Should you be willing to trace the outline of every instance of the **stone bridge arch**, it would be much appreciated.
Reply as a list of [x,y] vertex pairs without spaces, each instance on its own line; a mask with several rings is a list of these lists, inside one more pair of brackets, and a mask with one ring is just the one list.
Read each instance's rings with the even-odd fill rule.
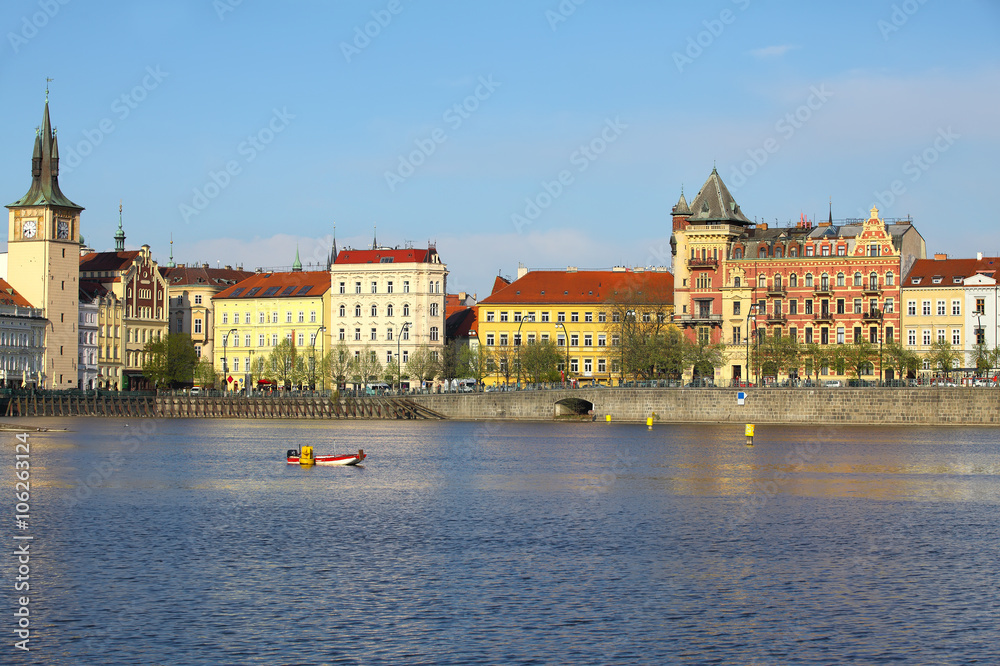
[[555,403],[555,416],[587,415],[594,407],[593,403],[581,398],[571,397],[560,400]]

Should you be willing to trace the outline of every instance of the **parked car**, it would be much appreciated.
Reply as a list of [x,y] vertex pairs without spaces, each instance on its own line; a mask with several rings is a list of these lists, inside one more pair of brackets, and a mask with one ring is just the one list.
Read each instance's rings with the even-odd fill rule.
[[827,380],[823,383],[825,388],[838,388],[844,386],[840,380]]
[[203,391],[202,387],[193,387],[190,391],[190,395],[193,396],[200,395],[204,392]]

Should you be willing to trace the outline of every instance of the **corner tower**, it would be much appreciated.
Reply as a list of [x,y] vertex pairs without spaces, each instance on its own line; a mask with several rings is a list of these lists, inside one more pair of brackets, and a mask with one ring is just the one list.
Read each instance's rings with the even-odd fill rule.
[[41,308],[48,321],[45,343],[44,365],[28,381],[41,388],[56,389],[76,388],[77,384],[78,336],[77,332],[80,218],[82,207],[69,200],[61,191],[58,182],[59,155],[56,134],[51,127],[47,91],[41,127],[37,129],[31,166],[32,182],[27,194],[9,205],[8,252],[8,282],[35,307]]

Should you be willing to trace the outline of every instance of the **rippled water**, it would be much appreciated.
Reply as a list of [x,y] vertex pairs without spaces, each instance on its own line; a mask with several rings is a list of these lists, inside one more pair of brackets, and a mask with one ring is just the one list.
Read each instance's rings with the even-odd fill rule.
[[[1000,445],[996,428],[821,428],[758,426],[755,447],[745,447],[742,427],[583,424],[355,423],[192,420],[145,421],[54,419],[33,422],[68,426],[72,432],[32,435],[32,652],[13,650],[13,557],[3,558],[4,602],[0,663],[76,664],[563,663],[692,663],[775,664],[1000,662],[997,591],[1000,587]],[[311,442],[319,454],[365,449],[369,456],[363,468],[301,468],[283,463],[284,450]],[[0,433],[8,442],[1,465],[5,487],[13,488],[13,434]],[[11,550],[9,519],[4,519],[5,549]]]

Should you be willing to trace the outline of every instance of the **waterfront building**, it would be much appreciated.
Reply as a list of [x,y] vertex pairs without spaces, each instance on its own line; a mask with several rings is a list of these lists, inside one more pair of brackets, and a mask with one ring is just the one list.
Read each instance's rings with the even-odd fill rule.
[[97,388],[99,371],[98,360],[98,320],[100,308],[97,299],[88,297],[81,280],[79,298],[79,312],[78,333],[79,337],[78,382],[79,388],[89,390]]
[[237,391],[249,386],[257,386],[267,357],[282,340],[290,340],[306,366],[289,374],[296,377],[295,384],[321,384],[323,378],[318,363],[330,348],[329,341],[330,320],[329,309],[330,273],[326,271],[292,271],[288,272],[264,272],[253,275],[217,293],[211,298],[213,313],[208,319],[213,327],[212,338],[214,342],[213,361],[216,372],[221,373],[229,390]]
[[211,268],[206,262],[198,266],[181,264],[172,267],[172,258],[167,267],[160,269],[167,284],[169,309],[169,333],[186,333],[191,336],[197,356],[214,364],[214,330],[212,299],[215,295],[247,278],[252,277],[254,273],[227,265],[223,268]]
[[[79,257],[79,279],[98,283],[115,295],[122,306],[122,334],[124,338],[124,349],[122,355],[121,381],[117,384],[121,390],[142,390],[152,388],[143,374],[143,366],[149,356],[145,349],[147,343],[160,340],[167,334],[167,286],[148,245],[144,245],[138,250],[126,251],[124,247],[125,235],[122,227],[120,206],[119,228],[115,235],[115,252],[92,252]],[[103,326],[116,326],[112,320],[105,318]],[[105,328],[106,336],[111,337],[108,332],[114,330]],[[98,324],[102,324],[99,311]]]
[[445,315],[446,319],[445,328],[446,343],[454,343],[474,349],[479,348],[479,342],[477,330],[477,302],[476,297],[465,292],[461,292],[457,294],[447,294],[445,304]]
[[97,323],[97,352],[96,357],[97,367],[95,388],[119,390],[123,387],[124,351],[125,347],[124,322],[124,309],[122,301],[110,288],[100,281],[83,278],[80,281],[80,296],[81,312],[85,309],[91,311],[96,309]]
[[433,360],[437,361],[445,345],[447,269],[433,244],[424,249],[379,247],[376,239],[369,250],[346,249],[336,253],[330,269],[331,281],[331,335],[334,346],[343,340],[357,358],[364,349],[372,353],[383,367],[391,363],[399,352],[403,374],[410,355],[418,348],[425,348]]
[[42,374],[46,345],[46,330],[49,324],[41,308],[36,308],[4,280],[0,279],[0,385],[4,388],[36,387],[38,379]]
[[933,259],[916,261],[903,283],[903,314],[902,327],[905,346],[922,356],[921,373],[926,379],[938,373],[930,356],[935,343],[947,342],[956,355],[955,367],[966,369],[976,368],[975,347],[981,341],[989,351],[997,347],[997,269],[1000,265],[1000,258],[984,257],[980,254],[975,258],[950,258],[945,254],[935,254]]
[[70,389],[78,386],[78,272],[80,217],[83,208],[70,200],[62,193],[58,183],[59,161],[58,143],[50,121],[47,90],[41,127],[37,130],[32,158],[32,182],[27,194],[8,206],[9,214],[7,257],[7,281],[50,322],[45,339],[44,363],[31,367],[38,374],[28,379],[36,386],[52,389]]
[[[909,219],[885,220],[874,207],[867,219],[849,219],[835,225],[831,210],[828,221],[815,225],[803,217],[796,226],[778,227],[752,222],[744,215],[715,169],[689,206],[682,194],[672,211],[674,229],[671,238],[675,276],[675,322],[685,329],[690,339],[705,343],[720,343],[726,345],[726,366],[716,370],[715,382],[773,381],[779,377],[762,378],[758,368],[749,368],[752,345],[769,337],[790,337],[802,345],[849,345],[862,339],[881,346],[898,338],[900,276],[925,254],[925,243]],[[804,356],[798,367],[783,368],[783,378],[811,375],[844,378],[851,372],[833,348],[813,369],[810,356]],[[892,372],[879,361],[868,364],[862,374],[892,379]]]
[[616,267],[611,270],[580,270],[570,266],[564,271],[545,270],[529,271],[522,266],[513,283],[499,277],[495,282],[493,293],[478,304],[479,342],[492,353],[494,370],[484,382],[488,385],[506,384],[509,374],[515,382],[521,345],[553,340],[560,351],[566,353],[567,361],[560,364],[559,369],[567,379],[577,379],[585,383],[611,385],[616,377],[620,382],[620,312],[641,303],[648,306],[642,315],[669,320],[673,312],[674,276],[664,268],[651,269]]

